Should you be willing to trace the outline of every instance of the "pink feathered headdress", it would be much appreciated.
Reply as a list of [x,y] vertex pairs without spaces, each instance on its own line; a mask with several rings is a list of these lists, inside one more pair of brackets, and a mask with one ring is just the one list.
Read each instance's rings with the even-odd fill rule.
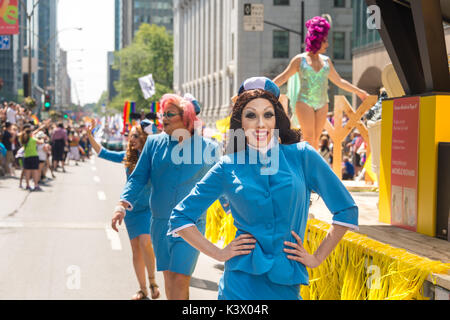
[[306,51],[310,51],[314,53],[317,53],[321,47],[323,40],[327,38],[330,26],[329,22],[324,18],[317,16],[306,22],[306,26],[308,31],[305,42],[306,44]]

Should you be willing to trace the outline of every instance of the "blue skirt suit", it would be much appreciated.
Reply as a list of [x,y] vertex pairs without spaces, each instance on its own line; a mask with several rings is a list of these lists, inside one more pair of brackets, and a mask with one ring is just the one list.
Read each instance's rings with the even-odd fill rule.
[[358,209],[349,193],[330,167],[316,151],[306,142],[289,145],[281,145],[277,143],[265,155],[249,147],[242,151],[222,158],[195,187],[187,197],[175,207],[170,218],[169,233],[176,237],[177,231],[191,225],[197,220],[200,214],[223,194],[228,200],[237,230],[236,238],[242,234],[251,234],[258,241],[250,254],[237,256],[226,262],[223,276],[219,285],[219,299],[242,300],[277,300],[300,299],[300,285],[307,285],[309,281],[306,267],[300,263],[287,258],[284,241],[296,242],[290,231],[295,231],[303,241],[307,222],[311,190],[317,192],[322,198],[333,215],[333,223],[357,229],[358,221]]
[[[135,207],[131,210],[127,210],[126,215],[124,219],[125,224],[130,240],[131,240],[143,234],[150,234],[150,227],[151,213],[148,201],[150,194],[150,184],[148,184],[138,192],[138,198],[140,199]],[[126,155],[125,151],[118,152],[112,151],[102,148],[98,156],[103,159],[111,161],[117,163],[122,163]],[[129,174],[128,169],[126,170],[127,180],[129,179]]]
[[[213,166],[217,161],[218,144],[209,139],[195,135],[180,144],[177,140],[164,132],[160,134],[149,136],[134,172],[130,176],[120,199],[129,203],[131,208],[140,204],[144,199],[137,197],[137,192],[149,183],[150,187],[150,195],[146,202],[150,204],[152,214],[150,231],[156,258],[158,271],[170,271],[190,276],[193,272],[199,256],[199,252],[182,239],[167,236],[169,218],[173,209],[194,187]],[[204,233],[206,228],[206,208],[191,222],[197,226],[200,232]]]

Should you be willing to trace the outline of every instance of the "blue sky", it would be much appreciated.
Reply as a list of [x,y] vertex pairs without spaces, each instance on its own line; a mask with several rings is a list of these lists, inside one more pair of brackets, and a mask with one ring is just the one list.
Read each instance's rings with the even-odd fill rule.
[[102,92],[106,90],[107,86],[107,51],[114,51],[114,0],[59,0],[58,13],[58,31],[69,28],[83,28],[82,32],[71,29],[60,32],[59,37],[59,42],[62,49],[68,51],[68,68],[69,74],[72,80],[72,101],[78,103],[77,91],[81,105],[86,103],[97,102]]

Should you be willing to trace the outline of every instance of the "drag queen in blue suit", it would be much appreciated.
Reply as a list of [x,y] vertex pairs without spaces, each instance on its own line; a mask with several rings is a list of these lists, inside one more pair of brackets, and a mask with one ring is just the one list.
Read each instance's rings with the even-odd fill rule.
[[[163,118],[164,132],[160,134],[149,136],[143,150],[136,168],[127,183],[121,196],[120,206],[131,208],[141,204],[141,200],[137,195],[149,182],[151,190],[149,201],[152,214],[150,231],[155,251],[158,271],[163,271],[165,282],[166,295],[169,300],[175,299],[188,300],[190,279],[200,253],[181,238],[167,237],[169,217],[174,207],[182,200],[213,166],[217,162],[216,155],[217,144],[196,134],[194,128],[195,123],[201,128],[201,122],[197,117],[194,104],[188,100],[173,94],[166,94],[161,100],[161,107],[163,111]],[[192,222],[203,234],[206,226],[206,207]],[[116,212],[113,221],[113,227],[123,219],[124,215],[122,210]]]
[[[220,261],[225,261],[225,269],[219,285],[219,299],[234,300],[295,300],[300,299],[300,284],[308,285],[308,273],[306,267],[317,268],[331,252],[349,228],[358,228],[358,209],[349,193],[321,156],[307,142],[301,142],[297,132],[290,130],[290,122],[278,100],[280,92],[278,87],[268,78],[251,78],[244,82],[232,111],[230,127],[235,132],[230,132],[229,150],[195,187],[188,196],[175,207],[170,218],[169,234],[175,237],[180,236],[204,253]],[[236,238],[225,249],[220,249],[205,238],[194,225],[200,214],[222,195],[227,197],[237,231]],[[320,195],[333,215],[333,223],[327,236],[314,254],[309,254],[302,246],[307,222],[310,194],[313,190]],[[239,138],[245,142],[240,145]]]
[[[151,212],[147,200],[150,193],[150,187],[148,184],[138,192],[138,196],[141,200],[135,208],[127,213],[125,220],[126,228],[130,239],[133,256],[133,264],[138,281],[141,289],[133,296],[132,300],[139,300],[146,299],[148,295],[146,284],[145,267],[147,270],[153,299],[157,299],[160,295],[159,289],[155,279],[155,257],[150,236],[150,226]],[[136,165],[148,135],[156,132],[151,129],[156,127],[148,120],[143,120],[140,125],[133,127],[129,135],[127,150],[118,152],[108,150],[102,147],[97,143],[92,135],[92,125],[88,129],[88,137],[92,146],[100,158],[117,163],[124,163],[126,170],[126,175],[128,180]]]

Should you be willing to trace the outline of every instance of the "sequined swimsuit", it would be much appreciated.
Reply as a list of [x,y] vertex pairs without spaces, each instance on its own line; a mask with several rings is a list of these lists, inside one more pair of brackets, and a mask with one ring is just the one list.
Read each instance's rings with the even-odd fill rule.
[[317,111],[329,103],[328,90],[328,76],[330,71],[329,58],[323,55],[319,55],[322,60],[323,60],[324,64],[320,71],[316,72],[307,62],[304,55],[302,55],[300,65],[300,90],[298,96],[298,101],[304,102]]

